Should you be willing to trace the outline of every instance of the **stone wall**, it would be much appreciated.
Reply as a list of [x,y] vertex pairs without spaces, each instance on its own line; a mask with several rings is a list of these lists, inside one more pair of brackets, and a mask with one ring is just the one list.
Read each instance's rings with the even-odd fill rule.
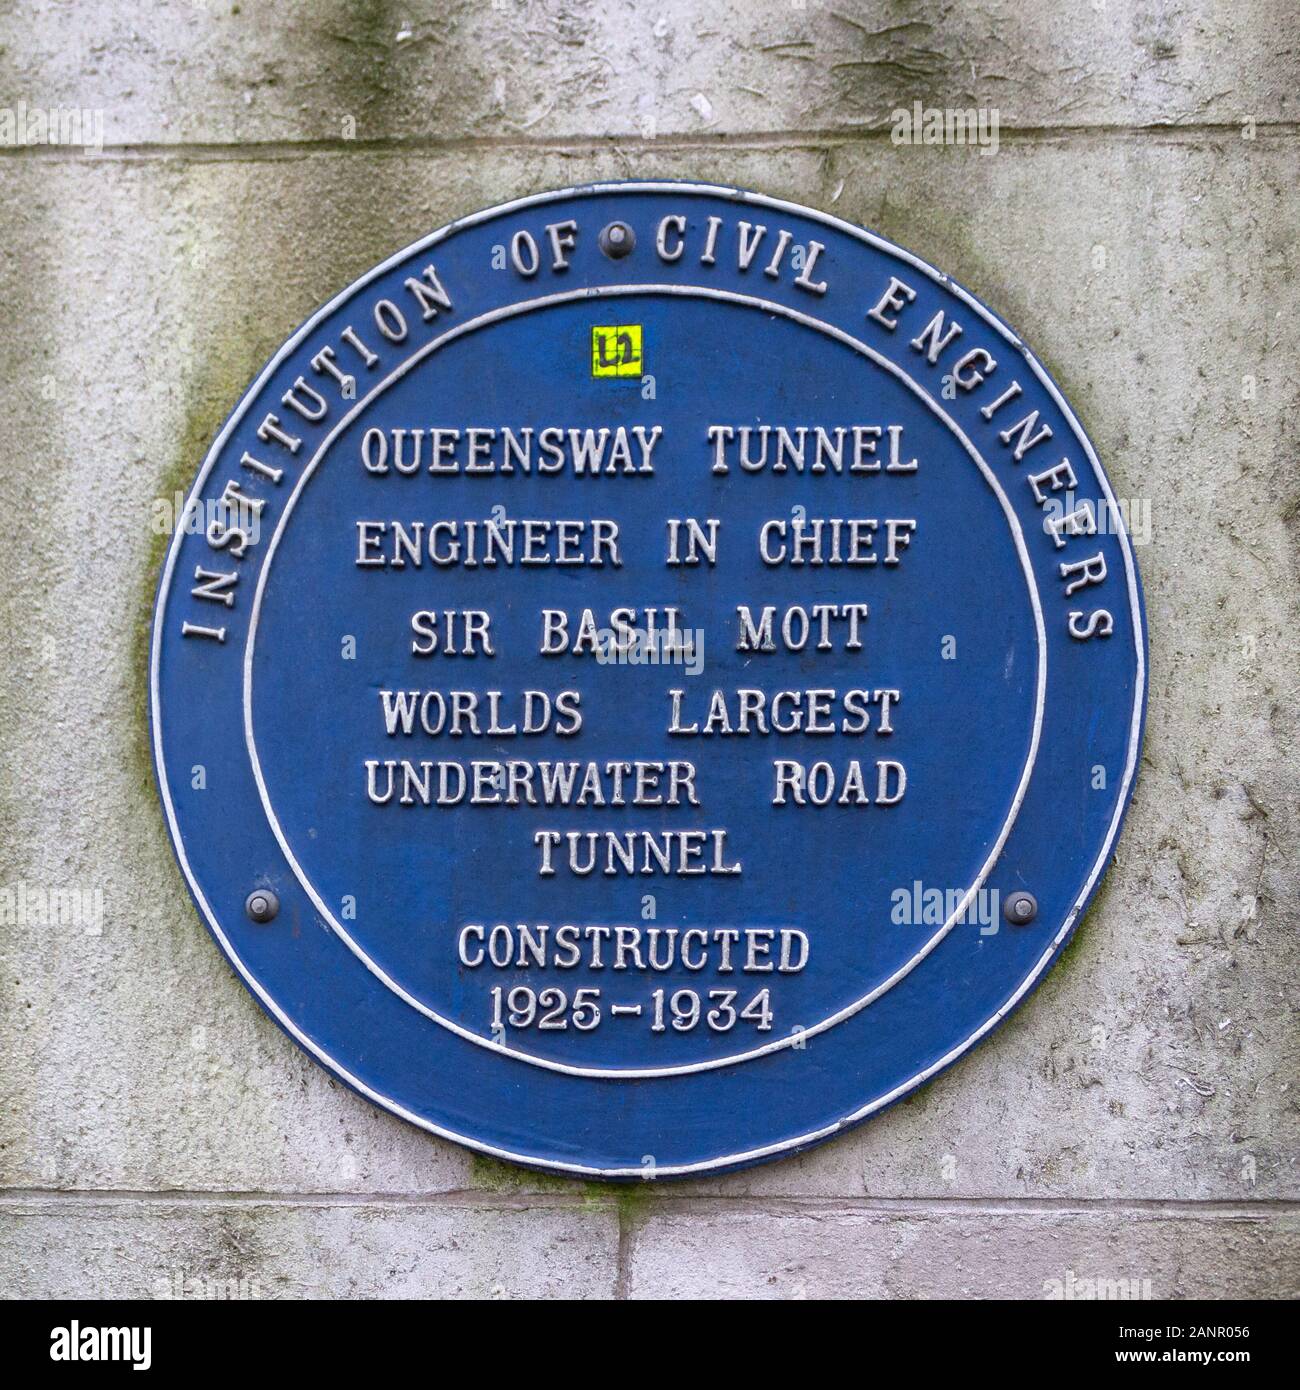
[[[649,5],[560,0],[88,3],[24,0],[0,12],[0,109],[85,109],[104,146],[0,145],[0,498],[4,659],[0,666],[0,884],[11,907],[0,929],[0,1290],[11,1295],[1020,1295],[1034,1297],[1093,1278],[1150,1280],[1154,1295],[1297,1295],[1297,1268],[1297,608],[1298,38],[1290,0],[665,1]],[[316,306],[392,251],[460,214],[548,187],[635,175],[742,185],[866,224],[952,273],[1017,327],[1061,383],[1134,515],[1151,631],[1150,711],[1142,771],[1116,864],[1075,942],[1027,1007],[983,1047],[903,1105],[810,1155],[707,1182],[622,1189],[537,1177],[433,1140],[341,1088],[276,1030],[220,958],[189,902],[163,829],[146,748],[144,640],[162,548],[157,505],[188,485],[221,421],[271,352]],[[916,103],[996,114],[998,148],[895,145],[890,112]],[[51,892],[81,909],[38,920]]]

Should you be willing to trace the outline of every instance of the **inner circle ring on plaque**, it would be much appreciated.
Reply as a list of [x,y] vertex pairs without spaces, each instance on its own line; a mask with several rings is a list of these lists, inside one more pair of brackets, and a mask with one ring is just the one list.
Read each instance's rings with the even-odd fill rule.
[[[416,351],[358,401],[324,440],[297,482],[271,538],[253,601],[243,667],[244,726],[248,753],[262,806],[287,864],[330,929],[385,986],[416,1011],[465,1040],[538,1067],[575,1076],[635,1079],[679,1075],[731,1066],[788,1048],[831,1028],[871,1004],[927,957],[956,926],[995,864],[1010,833],[1032,774],[1040,740],[1046,689],[1046,640],[1040,597],[1020,524],[1001,486],[982,455],[936,401],[896,365],[858,339],[814,317],[762,298],[700,287],[646,284],[603,286],[541,296],[506,306],[451,328]],[[304,871],[274,810],[258,751],[253,716],[254,661],[263,599],[278,546],[302,493],[336,440],[386,390],[442,347],[487,326],[533,311],[605,298],[660,295],[709,300],[782,318],[810,328],[863,356],[913,393],[941,422],[975,464],[1002,507],[1025,581],[1036,633],[1034,704],[1027,751],[1007,814],[981,868],[943,924],[896,969],[856,999],[797,1032],[739,1052],[676,1065],[652,1067],[608,1067],[576,1065],[497,1041],[491,1034],[477,1032],[438,1011],[399,982],[348,930]]]

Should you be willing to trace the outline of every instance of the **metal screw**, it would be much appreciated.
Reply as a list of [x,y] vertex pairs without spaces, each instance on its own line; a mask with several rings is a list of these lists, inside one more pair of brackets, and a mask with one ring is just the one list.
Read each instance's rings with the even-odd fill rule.
[[614,221],[607,225],[599,234],[598,243],[602,251],[612,259],[620,259],[631,253],[635,245],[635,234],[629,225],[620,221]]
[[245,904],[247,915],[255,922],[264,924],[271,921],[279,911],[279,898],[270,888],[261,888],[250,893]]
[[1004,914],[1009,922],[1016,925],[1026,925],[1036,917],[1038,909],[1036,898],[1028,891],[1016,891],[1007,896],[1004,903]]

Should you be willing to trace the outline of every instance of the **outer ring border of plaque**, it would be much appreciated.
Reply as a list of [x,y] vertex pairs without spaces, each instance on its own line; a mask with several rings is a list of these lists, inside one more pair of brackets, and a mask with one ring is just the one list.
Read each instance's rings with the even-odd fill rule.
[[458,219],[404,247],[343,289],[317,311],[280,347],[239,401],[212,444],[190,490],[159,577],[150,636],[149,705],[152,756],[173,850],[192,896],[224,955],[265,1010],[291,1038],[354,1091],[419,1128],[498,1159],[574,1177],[645,1180],[642,1167],[605,1168],[516,1152],[453,1131],[418,1114],[367,1085],[300,1030],[248,970],[230,942],[191,872],[170,794],[162,745],[159,679],[162,627],[159,618],[168,598],[177,556],[209,475],[235,425],[281,363],[299,347],[316,325],[363,287],[419,251],[440,242],[459,229],[526,208],[598,193],[663,193],[701,194],[746,206],[783,212],[831,227],[911,266],[950,292],[1017,350],[1079,440],[1118,527],[1135,646],[1136,678],[1124,776],[1107,836],[1075,903],[1033,967],[1002,1006],[964,1040],[907,1081],[829,1125],[754,1149],[685,1164],[657,1166],[653,1176],[685,1178],[734,1169],[811,1147],[853,1127],[911,1093],[959,1059],[999,1025],[1019,1006],[1063,947],[1093,895],[1120,832],[1130,801],[1142,740],[1147,695],[1146,624],[1135,559],[1110,482],[1086,433],[1052,377],[1007,324],[955,281],[919,257],[864,228],[807,206],[739,189],[688,181],[601,181],[525,196]]
[[[1046,698],[1048,655],[1041,595],[1018,514],[985,456],[924,387],[888,357],[834,325],[771,300],[703,287],[637,283],[625,285],[589,287],[515,302],[458,324],[416,349],[348,410],[306,463],[281,512],[258,573],[243,656],[243,713],[245,742],[264,814],[291,872],[329,928],[379,981],[409,1007],[462,1039],[500,1055],[561,1074],[607,1080],[637,1080],[696,1074],[738,1065],[800,1045],[856,1015],[899,984],[947,938],[992,873],[1015,826],[1037,762]],[[271,801],[257,750],[252,707],[253,664],[264,595],[279,542],[304,489],[325,460],[338,434],[356,422],[378,397],[405,374],[433,356],[443,344],[516,315],[561,304],[642,294],[695,297],[776,314],[825,334],[895,376],[925,404],[974,461],[1002,508],[1026,584],[1037,640],[1034,700],[1028,749],[1008,812],[975,878],[945,922],[910,957],[860,996],[799,1031],[736,1053],[668,1066],[596,1067],[566,1063],[515,1047],[502,1045],[440,1013],[411,992],[372,957],[333,912],[298,860]]]

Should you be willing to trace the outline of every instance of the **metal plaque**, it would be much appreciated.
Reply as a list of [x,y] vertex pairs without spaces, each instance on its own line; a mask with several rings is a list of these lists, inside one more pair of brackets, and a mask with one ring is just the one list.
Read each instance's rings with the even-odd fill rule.
[[454,222],[378,266],[322,308],[276,353],[223,427],[201,468],[161,573],[151,648],[152,735],[160,791],[178,859],[201,914],[239,976],[285,1032],[351,1088],[412,1123],[491,1155],[564,1173],[645,1179],[723,1170],[807,1148],[882,1110],[964,1055],[1025,999],[1066,945],[1112,854],[1137,767],[1146,687],[1141,589],[1119,507],[1088,438],[1046,371],[999,318],[921,259],[835,217],[733,189],[626,182],[534,196]]

